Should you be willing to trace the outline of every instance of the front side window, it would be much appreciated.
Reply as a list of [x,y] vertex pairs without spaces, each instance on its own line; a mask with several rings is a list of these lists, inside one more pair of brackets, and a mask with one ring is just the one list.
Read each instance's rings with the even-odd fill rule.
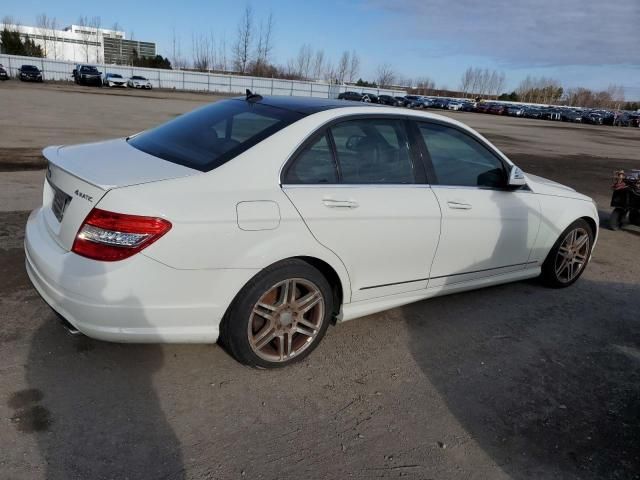
[[305,116],[300,113],[245,101],[235,99],[214,103],[179,117],[155,128],[144,132],[129,139],[129,144],[138,149],[156,157],[202,171],[209,171],[214,169],[247,150],[266,138]]
[[463,186],[475,186],[493,188],[500,188],[506,185],[506,171],[503,164],[498,158],[479,142],[468,135],[456,129],[438,124],[424,123],[419,123],[419,129],[428,150],[435,171],[437,183],[442,185]]
[[414,169],[410,154],[408,138],[403,121],[392,119],[356,119],[342,122],[330,128],[335,143],[336,153],[342,183],[351,184],[410,184],[415,183]]

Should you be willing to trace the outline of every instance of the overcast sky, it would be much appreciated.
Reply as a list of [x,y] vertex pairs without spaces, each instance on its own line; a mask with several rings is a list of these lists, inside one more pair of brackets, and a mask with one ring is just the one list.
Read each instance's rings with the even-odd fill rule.
[[[529,74],[557,78],[567,87],[583,85],[592,88],[604,88],[613,83],[623,85],[628,98],[640,99],[640,0],[325,0],[321,1],[265,0],[251,2],[257,17],[265,17],[272,10],[276,23],[274,61],[284,64],[306,42],[337,59],[343,49],[356,49],[362,58],[362,76],[372,78],[379,63],[389,63],[402,76],[430,76],[438,85],[457,89],[462,72],[469,66],[494,68],[506,72],[509,89],[515,88],[520,80]],[[73,23],[80,15],[101,16],[103,26],[110,26],[116,21],[137,39],[155,41],[161,54],[171,56],[171,33],[174,27],[180,37],[183,53],[190,53],[192,34],[212,32],[231,43],[245,2],[221,0],[155,0],[151,2],[136,2],[117,0],[97,3],[80,0],[32,0],[2,0],[0,16],[12,15],[25,24],[33,24],[38,13],[44,12],[65,24]]]

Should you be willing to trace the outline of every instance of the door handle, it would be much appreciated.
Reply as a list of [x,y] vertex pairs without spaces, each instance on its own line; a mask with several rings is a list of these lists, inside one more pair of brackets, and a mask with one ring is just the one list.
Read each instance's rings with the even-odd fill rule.
[[472,209],[472,205],[470,204],[459,201],[448,201],[447,204],[451,209],[469,210]]
[[350,209],[357,208],[359,205],[357,201],[351,200],[339,200],[328,198],[323,198],[323,203],[326,207],[333,208],[352,208]]

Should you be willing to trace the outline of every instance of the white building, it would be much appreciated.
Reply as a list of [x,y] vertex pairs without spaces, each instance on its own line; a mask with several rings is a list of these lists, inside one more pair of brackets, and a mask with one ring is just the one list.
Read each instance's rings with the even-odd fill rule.
[[19,31],[23,40],[29,38],[41,47],[46,58],[86,63],[129,64],[134,51],[140,56],[156,56],[156,50],[155,43],[127,40],[124,31],[106,29],[75,25],[70,26],[60,30],[19,25],[6,25],[6,29]]

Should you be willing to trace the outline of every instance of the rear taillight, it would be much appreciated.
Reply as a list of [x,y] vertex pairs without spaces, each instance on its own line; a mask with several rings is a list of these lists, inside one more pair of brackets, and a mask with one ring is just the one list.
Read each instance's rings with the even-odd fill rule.
[[156,241],[171,229],[172,225],[169,221],[160,218],[114,213],[94,208],[89,214],[81,226],[73,244],[72,251],[79,255],[96,260],[105,261],[115,261],[127,258],[144,249]]

